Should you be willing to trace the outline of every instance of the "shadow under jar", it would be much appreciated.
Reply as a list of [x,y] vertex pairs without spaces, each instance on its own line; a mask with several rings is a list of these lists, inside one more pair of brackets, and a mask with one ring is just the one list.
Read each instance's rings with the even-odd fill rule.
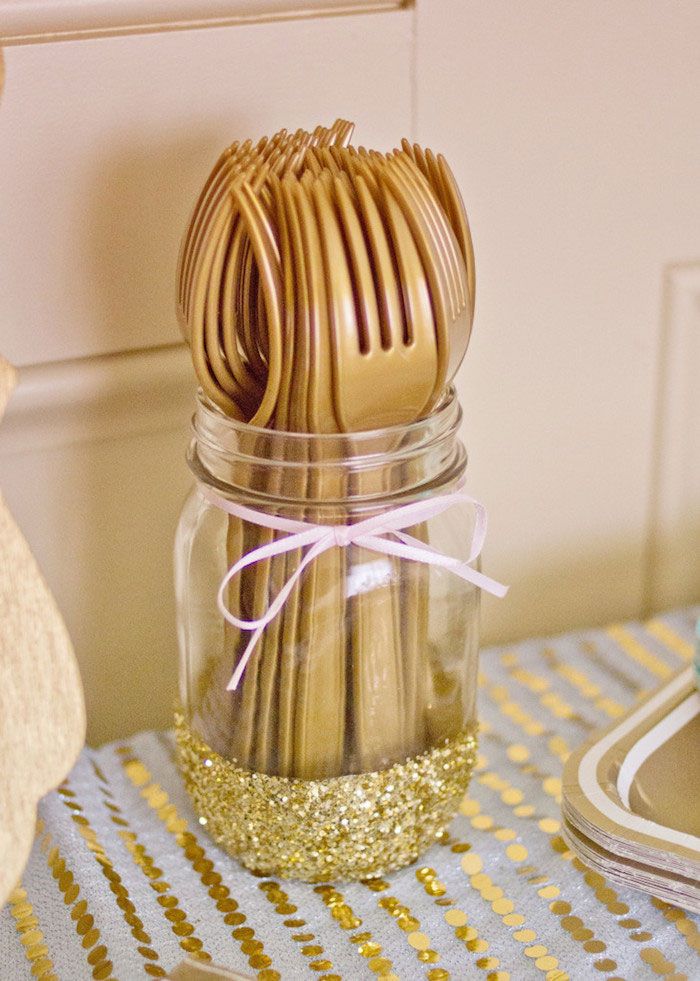
[[[445,829],[467,788],[475,753],[479,588],[446,569],[349,541],[348,527],[377,517],[379,540],[468,561],[477,518],[470,498],[456,496],[442,512],[389,533],[380,526],[398,508],[458,494],[467,457],[458,435],[462,412],[452,390],[430,416],[414,424],[358,433],[311,435],[260,429],[227,418],[200,393],[188,461],[197,481],[183,508],[176,539],[175,571],[181,663],[177,736],[181,768],[200,820],[214,838],[247,866],[264,873],[316,881],[373,877],[412,862]],[[219,589],[230,568],[257,548],[291,541],[288,531],[264,526],[270,516],[304,524],[336,528],[326,549],[308,561],[277,613],[265,625],[234,691],[226,688],[251,639],[252,631],[228,620],[260,621],[310,551],[314,543],[252,561]]]

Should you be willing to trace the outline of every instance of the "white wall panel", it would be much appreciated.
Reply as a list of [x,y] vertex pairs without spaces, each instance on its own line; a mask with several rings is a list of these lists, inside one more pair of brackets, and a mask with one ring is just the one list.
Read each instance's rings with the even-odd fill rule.
[[59,40],[155,31],[187,29],[266,21],[386,10],[403,6],[402,0],[207,0],[206,4],[198,0],[0,0],[0,43],[17,44],[53,42]]
[[674,605],[696,602],[700,592],[700,263],[670,267],[665,284],[660,352],[660,384],[654,448],[654,466],[645,605],[648,610],[655,611]]
[[[645,0],[589,3],[423,0],[417,5],[418,138],[444,151],[454,163],[471,215],[477,259],[477,313],[472,345],[459,383],[466,414],[465,437],[471,451],[471,487],[490,506],[491,528],[485,566],[514,585],[506,601],[486,603],[488,634],[510,638],[641,614],[648,568],[647,536],[652,483],[654,422],[658,401],[662,287],[668,266],[700,259],[700,58],[700,5],[686,0],[667,5]],[[699,596],[700,583],[679,583],[665,593],[668,603]]]
[[410,127],[410,11],[6,48],[6,77],[0,120],[0,351],[16,365],[88,356],[177,341],[174,307],[174,272],[180,235],[195,197],[220,151],[235,139],[334,119],[338,114],[358,119],[360,139],[373,144],[394,143]]
[[170,724],[177,672],[172,569],[173,537],[180,508],[191,481],[184,457],[189,435],[189,419],[194,403],[189,356],[183,347],[24,369],[0,430],[0,483],[10,509],[29,542],[62,611],[78,655],[88,709],[88,741],[95,743],[140,729]]

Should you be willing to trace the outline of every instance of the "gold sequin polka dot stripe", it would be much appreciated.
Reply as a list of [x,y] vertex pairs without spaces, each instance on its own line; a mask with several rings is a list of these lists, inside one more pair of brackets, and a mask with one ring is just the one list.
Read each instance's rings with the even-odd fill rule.
[[[488,953],[492,945],[479,930],[471,923],[468,915],[447,892],[447,886],[439,879],[436,870],[428,866],[422,866],[415,871],[416,879],[422,886],[426,894],[434,899],[435,905],[441,908],[448,907],[442,914],[446,925],[451,928],[456,938],[472,956],[471,962],[480,970],[488,972],[487,977],[493,978],[494,972],[498,973],[500,981],[509,981],[512,972],[503,970],[500,958]],[[441,844],[447,844],[450,836],[446,834],[441,837]]]
[[60,849],[53,844],[53,835],[45,830],[44,822],[40,820],[37,825],[37,833],[40,846],[64,904],[74,925],[74,930],[84,951],[89,975],[97,981],[115,981],[112,974],[113,966],[107,946],[101,940],[101,931],[95,924],[95,919],[85,898],[80,897],[81,890]]
[[656,683],[669,680],[675,672],[676,668],[671,666],[663,659],[651,651],[628,629],[621,625],[617,624],[608,628],[606,632],[624,654],[656,679]]
[[646,692],[645,684],[641,682],[613,658],[601,652],[597,643],[589,637],[578,640],[576,659],[581,656],[589,663],[593,665],[600,673],[612,679],[629,695],[634,694],[638,699]]
[[164,977],[166,972],[159,962],[159,953],[154,949],[152,938],[145,929],[143,921],[138,913],[127,888],[87,817],[77,795],[67,781],[58,788],[58,795],[71,814],[71,818],[94,859],[101,874],[106,880],[121,915],[126,923],[135,942],[136,951],[144,961],[144,972],[150,977]]
[[[606,949],[606,944],[601,942],[592,929],[577,918],[565,918],[566,914],[571,912],[571,904],[561,899],[563,886],[551,873],[550,866],[546,871],[531,864],[524,864],[528,858],[527,847],[514,842],[517,835],[514,829],[495,824],[493,818],[483,812],[479,801],[473,798],[465,798],[461,807],[461,813],[470,819],[470,823],[475,830],[482,832],[486,831],[502,842],[512,842],[506,849],[506,858],[515,865],[516,874],[545,902],[550,913],[560,918],[560,926],[575,943],[580,944],[586,953],[595,954]],[[524,927],[525,917],[515,911],[513,901],[500,895],[501,890],[492,890],[481,894],[492,900],[492,910],[502,916],[503,924],[509,927]],[[553,833],[560,831],[560,821],[542,816],[539,820],[540,829]],[[453,852],[460,854],[471,850],[471,845],[465,842],[450,840],[444,844],[449,844]],[[508,787],[501,793],[517,807],[523,807],[515,803],[514,797],[508,797]]]
[[[436,950],[427,933],[422,930],[420,922],[411,911],[409,907],[394,896],[387,895],[381,897],[378,901],[378,906],[394,919],[398,929],[402,932],[406,942],[415,952],[416,959],[422,964],[429,965],[436,965],[427,970],[425,977],[430,981],[447,981],[450,977],[450,972],[443,967],[438,966],[441,959],[440,953]],[[383,893],[391,888],[390,883],[383,879],[375,879],[365,882],[365,886],[372,892]],[[367,942],[363,938],[355,938]]]
[[574,724],[585,734],[589,734],[595,728],[594,723],[580,714],[553,686],[553,680],[540,673],[534,671],[531,665],[524,667],[517,652],[512,650],[501,653],[500,660],[502,665],[510,678],[536,698],[547,714],[557,720],[566,720]]
[[537,738],[539,747],[546,747],[550,754],[561,763],[565,762],[571,751],[570,745],[563,737],[543,724],[541,720],[526,711],[505,685],[492,682],[483,672],[479,672],[479,688],[487,696],[488,700],[509,723],[520,730],[530,738]]
[[[566,858],[570,855],[573,866],[583,875],[584,881],[599,902],[605,904],[608,910],[616,915],[626,917],[618,921],[618,925],[628,931],[629,938],[637,943],[646,943],[654,938],[653,932],[643,927],[639,919],[627,917],[630,911],[628,904],[622,901],[616,890],[612,888],[602,875],[589,869],[582,861],[567,850],[561,854]],[[677,973],[675,965],[657,946],[645,947],[640,950],[639,955],[642,961],[652,967],[655,972],[664,976]],[[559,849],[565,844],[559,836],[554,836],[551,841],[552,846]],[[697,966],[700,970],[700,961]]]
[[293,916],[299,911],[297,905],[291,902],[288,893],[275,880],[266,879],[259,884],[259,888],[278,916],[283,918],[283,923],[287,930],[291,931],[292,940],[297,944],[302,955],[308,959],[308,967],[327,981],[336,981],[340,976],[333,973],[333,962],[326,956],[324,946],[317,942],[315,934],[309,930],[305,919]]
[[[560,787],[559,777],[554,777],[550,770],[544,770],[533,761],[530,749],[522,743],[512,743],[490,722],[483,719],[480,728],[480,735],[487,743],[496,744],[507,756],[509,766],[513,766],[520,772],[540,785],[549,796],[556,796]],[[554,745],[560,745],[553,736]],[[482,765],[481,770],[485,769]]]
[[[251,873],[259,878],[267,880],[259,884],[260,891],[268,902],[275,900],[273,904],[276,913],[283,917],[282,924],[297,947],[301,957],[312,959],[307,963],[311,970],[319,971],[324,969],[327,962],[331,963],[324,955],[323,947],[319,955],[312,949],[319,946],[314,933],[309,931],[306,919],[298,915],[298,907],[278,884],[259,873]],[[235,924],[234,938],[239,940],[243,950],[254,949],[256,942],[255,934],[248,925],[242,926],[246,919],[239,909],[227,915],[226,923]],[[177,759],[171,740],[160,738],[159,743],[169,759],[177,766]],[[257,977],[262,981],[276,981],[280,974],[272,967],[259,970]],[[321,979],[325,978],[331,981],[338,976],[334,973],[320,975]],[[301,885],[302,891],[310,887]],[[167,805],[163,815],[167,817]],[[139,774],[138,768],[131,773]],[[138,779],[142,779],[142,771]],[[271,892],[269,886],[274,887]],[[246,877],[250,874],[245,872]]]
[[685,640],[667,624],[660,620],[653,619],[648,621],[644,625],[645,631],[668,649],[678,656],[685,662],[689,661],[693,658],[694,652],[693,644]]
[[654,896],[652,902],[655,908],[663,912],[664,919],[673,924],[674,928],[683,938],[688,947],[696,954],[700,954],[700,932],[696,923],[691,919],[685,911]]
[[553,647],[547,646],[542,649],[541,656],[549,670],[553,672],[576,691],[582,699],[593,704],[596,709],[611,719],[616,719],[622,716],[626,710],[626,706],[603,692],[601,685],[591,679],[588,674],[579,667],[575,667],[559,656]]
[[[591,870],[569,850],[559,833],[560,824],[557,820],[537,815],[534,805],[526,803],[522,792],[492,770],[481,772],[479,768],[484,758],[483,754],[477,766],[476,779],[479,784],[500,793],[502,801],[512,807],[514,815],[521,819],[535,819],[538,830],[549,837],[550,845],[554,852],[567,862],[582,876],[585,883],[593,892],[597,902],[616,918],[617,926],[628,932],[629,938],[636,943],[645,943],[653,938],[653,932],[643,926],[638,918],[629,916],[630,909],[628,904],[622,901],[617,893],[600,874]],[[563,916],[562,924],[571,934],[574,940],[584,937],[584,949],[593,953],[603,953],[607,947],[606,943],[592,935],[579,917],[572,916],[570,904],[564,901],[552,902],[552,911]],[[610,967],[611,958],[607,957],[593,963],[597,970],[614,970],[617,965]],[[465,801],[463,809],[475,809],[473,801]],[[635,897],[641,907],[648,902],[644,896]],[[523,859],[528,856],[526,851],[518,856]],[[692,921],[688,920],[689,925],[696,929]]]
[[[460,860],[461,869],[468,881],[470,886],[501,920],[507,926],[526,923],[526,917],[517,909],[513,900],[505,894],[503,886],[498,884],[491,875],[484,871],[484,861],[482,856],[472,848],[463,854]],[[569,976],[566,968],[560,965],[559,957],[551,953],[548,946],[539,941],[537,931],[524,925],[511,933],[511,938],[521,945],[522,954],[550,981],[556,976],[560,981]],[[522,860],[528,854],[523,845],[508,844],[506,851],[507,856],[514,861]]]
[[246,921],[248,917],[240,910],[239,901],[232,896],[229,888],[223,883],[221,874],[216,871],[201,842],[191,831],[185,818],[181,816],[164,788],[154,780],[146,765],[136,756],[130,746],[121,746],[117,751],[127,777],[175,840],[212,900],[227,927],[231,927],[231,936],[239,945],[242,952],[248,959],[249,966],[256,971],[259,981],[280,981],[281,975],[274,967],[262,941]]
[[26,890],[21,883],[11,893],[8,899],[9,908],[25,957],[29,964],[32,977],[46,981],[58,981],[54,966],[46,940],[33,906],[29,898]]
[[100,767],[93,760],[92,765],[97,781],[97,786],[110,820],[116,827],[118,836],[132,860],[146,878],[149,886],[156,895],[158,906],[171,931],[177,939],[180,948],[192,958],[207,961],[212,959],[210,954],[204,947],[203,941],[196,935],[195,930],[180,902],[163,876],[163,872],[140,840],[138,835],[133,829],[123,809],[118,803],[111,789],[108,779]]
[[314,892],[321,896],[323,902],[328,908],[332,918],[337,924],[340,929],[346,932],[348,939],[360,957],[364,958],[372,971],[382,978],[390,980],[396,978],[393,964],[390,958],[386,956],[381,946],[373,937],[371,931],[365,931],[360,942],[353,938],[355,932],[362,926],[363,922],[346,900],[343,894],[334,886],[324,884],[314,887]]
[[[600,875],[589,870],[568,848],[558,832],[557,821],[540,816],[535,823],[538,831],[547,836],[552,850],[564,860],[570,863],[572,867],[593,891],[597,904],[610,913],[616,929],[622,928],[633,941],[641,943],[651,939],[653,933],[641,927],[641,922],[628,918],[629,908]],[[510,783],[492,770],[482,773],[477,770],[475,776],[480,785],[499,793],[504,803],[511,801],[514,815],[521,820],[531,821],[536,815],[536,808],[526,801],[521,790],[515,795],[507,795],[508,790],[517,790]],[[554,914],[562,916],[561,925],[576,939],[575,934],[589,930],[580,917],[572,916],[567,901],[554,900],[550,908]],[[603,954],[608,950],[609,944],[593,935],[589,937],[584,933],[583,947],[587,952],[598,955]],[[604,956],[593,961],[593,967],[600,972],[616,971],[617,963],[612,957]],[[525,845],[510,845],[511,853],[509,857],[524,861],[528,853]],[[494,779],[483,781],[487,773],[492,773],[499,781],[494,785]]]
[[[560,763],[565,763],[571,754],[571,747],[564,737],[552,729],[547,729],[540,720],[528,714],[519,702],[515,699],[504,685],[491,683],[480,671],[479,676],[479,687],[486,695],[489,702],[510,725],[521,730],[530,740],[537,739],[530,745],[537,746],[537,755],[540,760],[543,756],[542,750],[545,748],[552,757]],[[490,710],[485,717],[482,710],[481,726],[489,722]],[[491,726],[497,728],[495,722]],[[491,709],[487,704],[486,709]]]

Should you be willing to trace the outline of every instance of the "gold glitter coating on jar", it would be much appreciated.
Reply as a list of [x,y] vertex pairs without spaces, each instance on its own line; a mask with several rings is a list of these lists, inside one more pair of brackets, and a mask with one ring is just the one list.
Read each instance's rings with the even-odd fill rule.
[[265,874],[314,882],[376,877],[409,864],[433,843],[454,816],[467,789],[476,754],[476,731],[469,729],[426,752],[381,771],[316,780],[301,780],[251,772],[217,754],[192,731],[179,711],[175,716],[179,761],[186,786],[202,824],[214,840],[247,867]]

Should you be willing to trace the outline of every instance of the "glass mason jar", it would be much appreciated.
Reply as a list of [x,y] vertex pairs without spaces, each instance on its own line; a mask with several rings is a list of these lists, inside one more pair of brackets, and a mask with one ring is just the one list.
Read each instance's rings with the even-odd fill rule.
[[[479,586],[426,557],[448,556],[469,567],[479,508],[460,491],[467,458],[458,434],[462,413],[453,391],[428,418],[412,424],[368,432],[313,435],[259,429],[226,417],[200,393],[188,461],[197,482],[184,506],[176,538],[175,573],[181,663],[177,732],[181,768],[201,821],[217,841],[249,867],[270,874],[318,881],[376,876],[411,862],[446,828],[466,789],[475,751]],[[363,527],[369,536],[354,542],[354,525],[377,518]],[[269,518],[291,522],[282,529],[265,526]],[[235,691],[228,685],[237,664],[241,676]],[[242,567],[226,581],[227,573],[239,562]],[[303,529],[312,529],[313,541],[304,540]],[[382,527],[392,517],[394,531]],[[260,624],[256,641],[252,622]],[[280,596],[279,610],[269,609]]]

